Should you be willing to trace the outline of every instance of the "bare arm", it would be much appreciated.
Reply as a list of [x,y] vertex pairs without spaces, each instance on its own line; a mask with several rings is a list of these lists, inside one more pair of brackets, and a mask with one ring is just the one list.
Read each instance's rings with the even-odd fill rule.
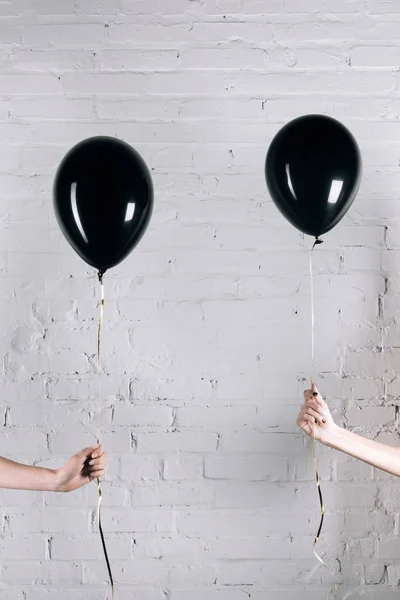
[[400,447],[395,447],[370,440],[347,430],[335,424],[326,403],[322,398],[314,384],[312,390],[304,391],[304,403],[297,419],[297,424],[308,435],[312,436],[325,445],[341,451],[370,465],[394,475],[400,476]]
[[328,435],[325,440],[324,444],[363,461],[377,468],[400,477],[400,448],[387,445],[368,439],[339,427],[333,435]]
[[21,464],[5,458],[0,457],[0,488],[7,488],[25,490],[50,491],[57,491],[57,478],[55,470]]
[[6,488],[37,491],[54,491],[61,492],[72,491],[104,475],[107,461],[107,457],[100,445],[83,449],[75,454],[60,468],[55,470],[21,464],[0,456],[0,488]]

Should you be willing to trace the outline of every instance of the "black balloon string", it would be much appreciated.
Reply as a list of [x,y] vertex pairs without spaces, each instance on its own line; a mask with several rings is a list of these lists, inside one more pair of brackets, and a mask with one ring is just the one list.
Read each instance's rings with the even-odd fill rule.
[[[101,363],[100,359],[101,353],[100,354],[101,346],[101,337],[104,313],[104,305],[105,301],[103,277],[105,271],[99,270],[98,277],[100,283],[101,289],[100,316],[99,316],[97,340],[97,368],[99,388],[98,391],[98,422],[97,443],[100,444],[100,410],[101,386],[100,388],[101,380]],[[97,478],[98,497],[97,516],[98,525],[105,559],[107,567],[111,588],[112,599],[114,600],[114,582],[110,563],[107,551],[102,525],[101,517],[102,491],[99,478]]]
[[[312,428],[312,452],[315,476],[320,508],[320,521],[318,529],[313,541],[313,552],[319,563],[327,569],[333,579],[334,585],[334,593],[336,597],[338,591],[338,587],[333,574],[325,562],[317,552],[316,547],[320,537],[324,521],[325,509],[322,492],[320,477],[318,469],[315,439],[314,425]],[[311,352],[312,372],[316,371],[314,362],[315,356],[315,313],[314,290],[314,279],[313,272],[312,253],[315,247],[324,242],[317,237],[316,237],[312,246],[310,254],[310,273],[311,319]],[[313,387],[314,381],[311,375],[311,390]],[[317,395],[315,391],[313,395]]]

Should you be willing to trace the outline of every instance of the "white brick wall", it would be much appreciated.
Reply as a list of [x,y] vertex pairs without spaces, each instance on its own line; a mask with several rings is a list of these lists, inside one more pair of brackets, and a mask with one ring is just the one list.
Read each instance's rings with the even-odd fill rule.
[[[358,138],[365,163],[361,191],[348,216],[315,252],[318,380],[340,424],[390,443],[398,443],[400,257],[400,143],[399,59],[400,0],[4,0],[0,2],[0,382],[1,455],[54,467],[80,447],[95,441],[97,277],[69,248],[56,225],[51,206],[51,185],[58,162],[74,143],[90,135],[117,135],[138,148],[153,171],[157,207],[147,234],[134,254],[107,275],[103,365],[102,440],[110,455],[110,469],[104,484],[104,525],[120,600],[327,600],[332,584],[312,555],[311,544],[319,519],[309,442],[296,430],[295,419],[310,369],[308,253],[310,243],[284,221],[268,197],[264,180],[264,156],[274,134],[286,121],[305,113],[322,112],[340,119]],[[95,523],[96,489],[95,485],[67,496],[1,490],[0,600],[104,600],[109,597],[105,569]],[[327,513],[320,549],[337,568],[345,600],[395,600],[400,573],[400,482],[351,459],[321,448],[320,459]],[[384,332],[385,353],[380,352]]]

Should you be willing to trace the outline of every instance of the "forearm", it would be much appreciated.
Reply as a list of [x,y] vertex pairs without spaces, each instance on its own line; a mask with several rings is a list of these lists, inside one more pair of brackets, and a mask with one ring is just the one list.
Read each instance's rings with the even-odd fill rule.
[[7,488],[23,490],[42,491],[59,491],[58,487],[56,471],[49,469],[21,464],[2,457],[0,457],[0,488]]
[[377,468],[400,477],[400,448],[391,446],[370,440],[338,426],[336,426],[333,432],[329,433],[323,441],[324,444],[347,454]]

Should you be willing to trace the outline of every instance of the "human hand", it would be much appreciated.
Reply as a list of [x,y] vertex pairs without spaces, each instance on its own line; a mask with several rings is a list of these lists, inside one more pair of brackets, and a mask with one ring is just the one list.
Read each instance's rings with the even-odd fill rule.
[[104,476],[107,463],[107,455],[104,451],[101,445],[97,444],[95,446],[85,448],[75,454],[60,468],[56,470],[57,491],[67,492],[75,490],[96,479]]
[[334,433],[337,427],[333,419],[328,406],[321,396],[317,388],[316,384],[312,384],[312,389],[304,391],[304,402],[302,406],[296,422],[299,427],[308,435],[324,444],[328,437]]

